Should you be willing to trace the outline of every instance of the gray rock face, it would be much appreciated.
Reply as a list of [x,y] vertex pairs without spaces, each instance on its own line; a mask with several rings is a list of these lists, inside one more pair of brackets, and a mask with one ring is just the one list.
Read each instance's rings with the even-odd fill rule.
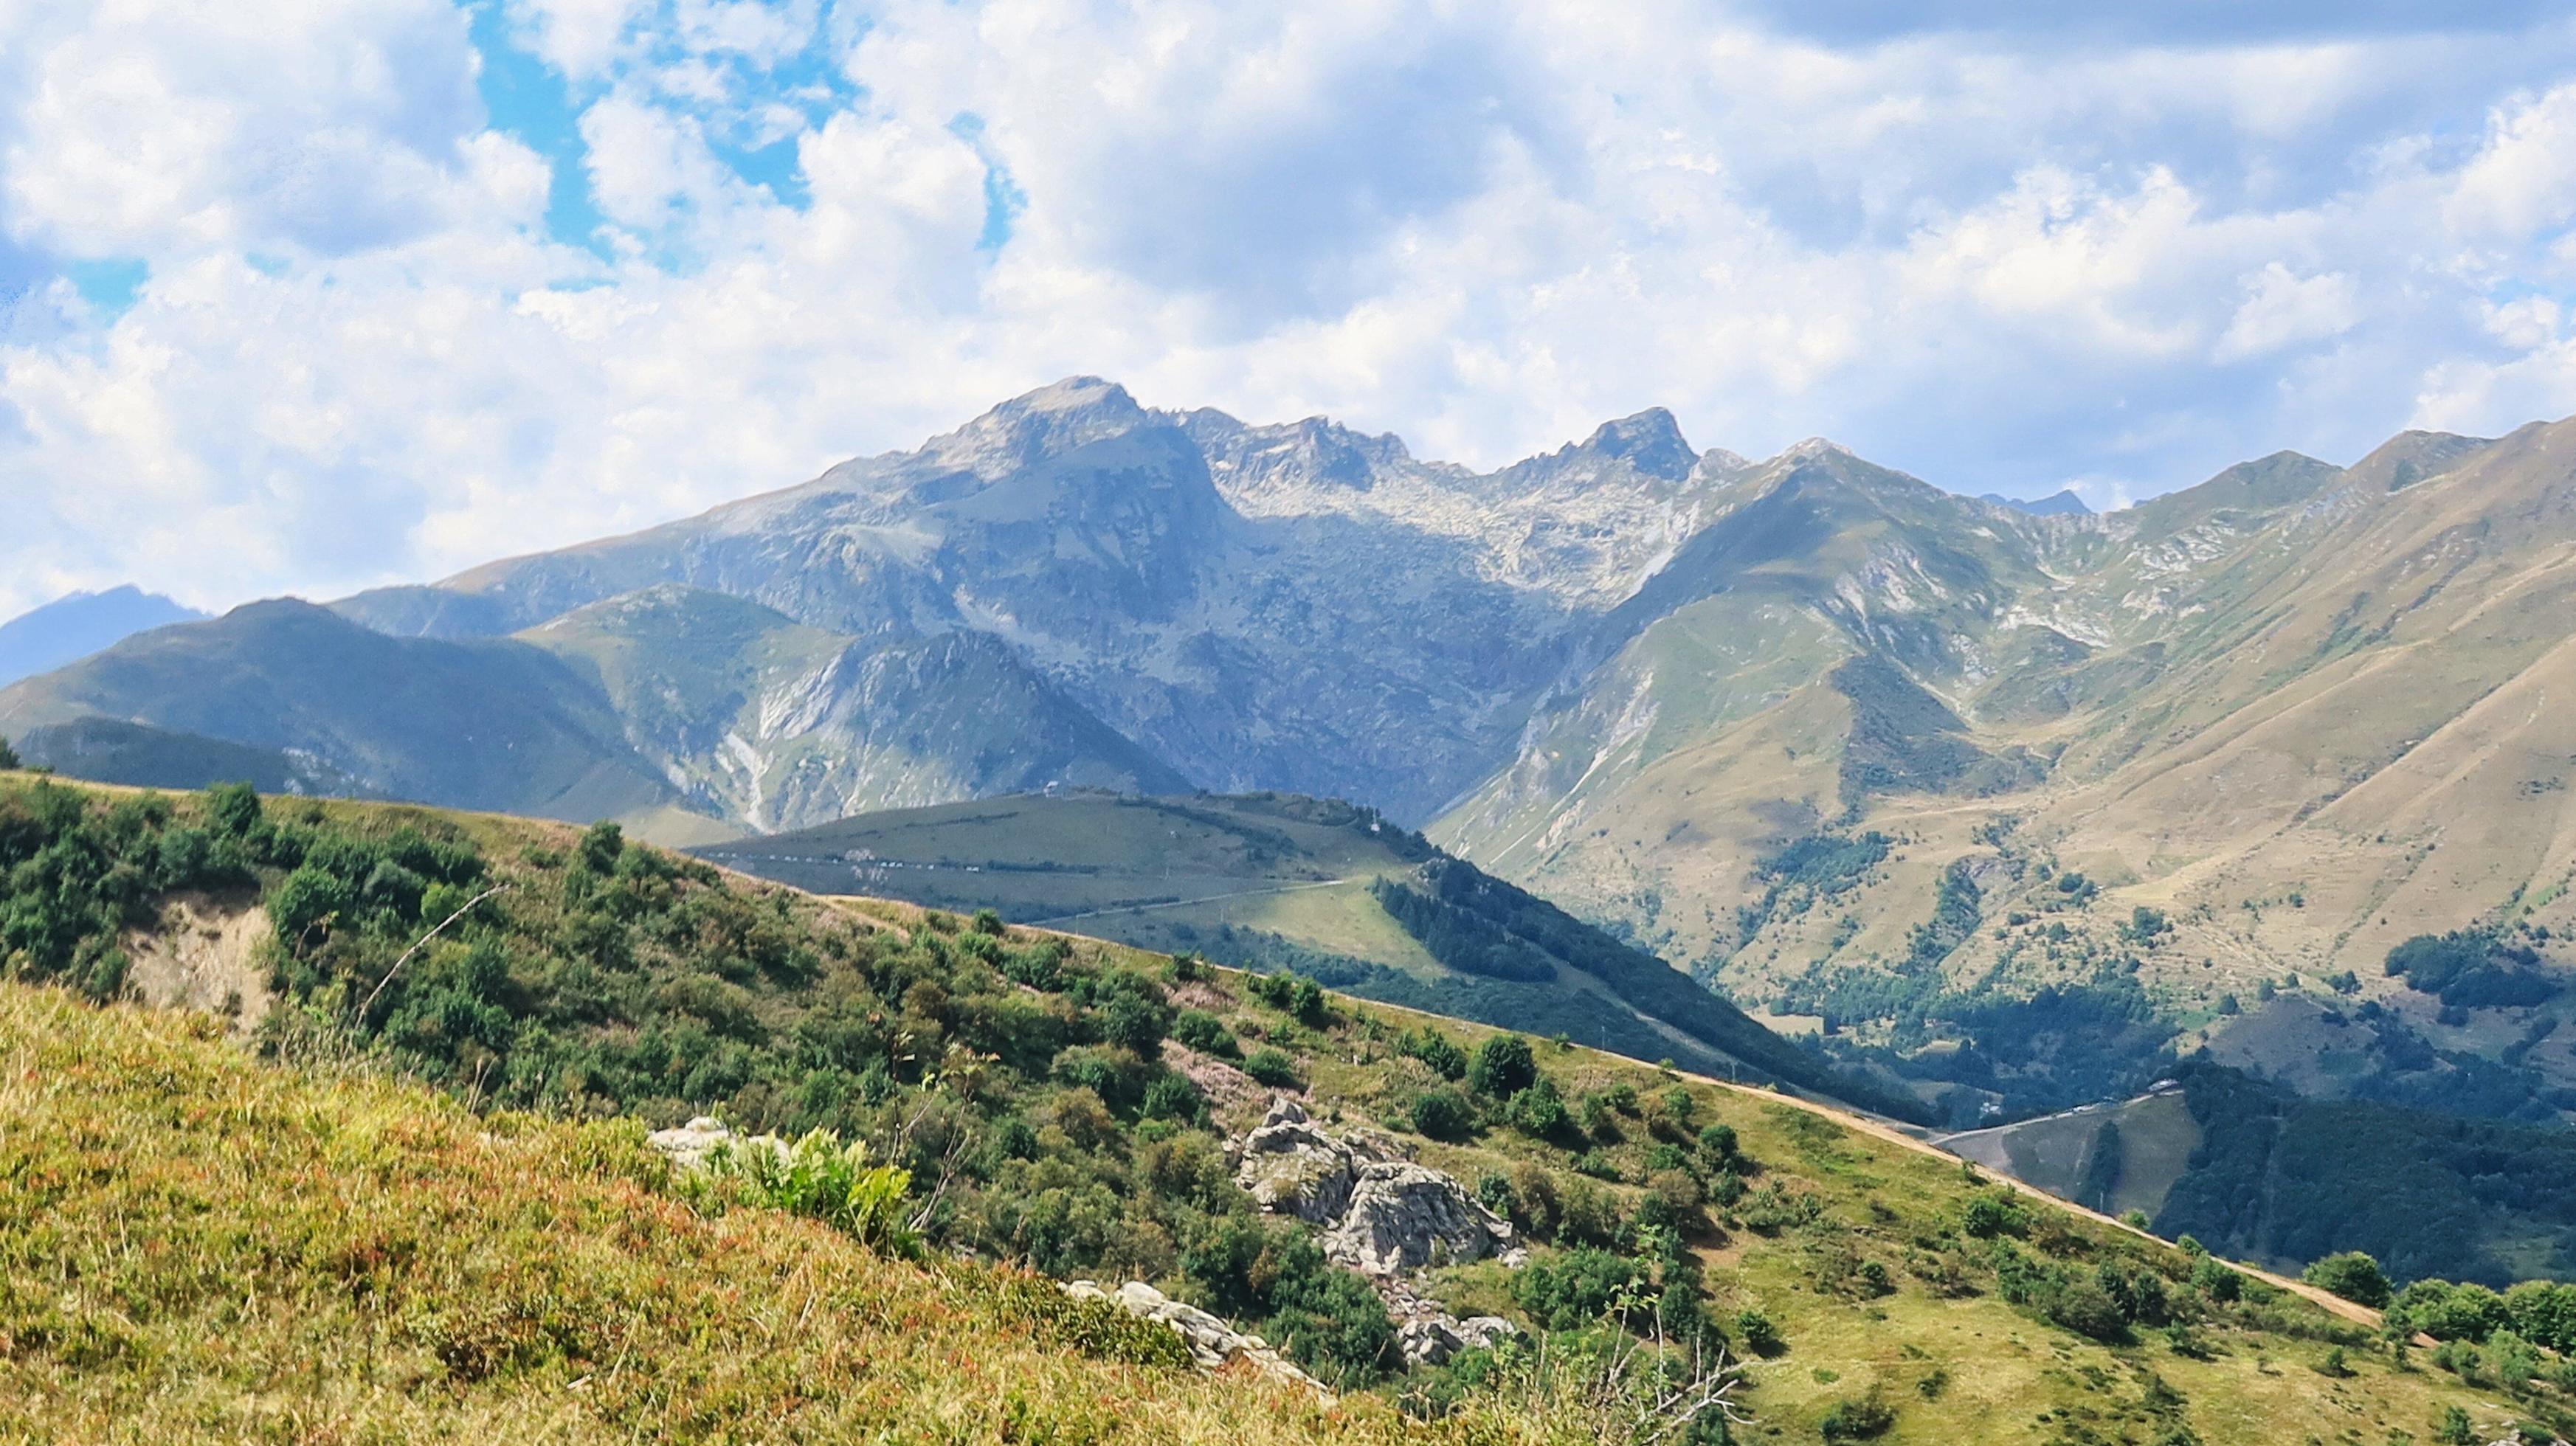
[[1221,1318],[1189,1304],[1172,1299],[1143,1282],[1128,1282],[1111,1290],[1093,1281],[1079,1280],[1063,1284],[1064,1291],[1075,1298],[1108,1302],[1141,1319],[1159,1322],[1177,1332],[1199,1366],[1212,1370],[1238,1363],[1262,1375],[1305,1386],[1329,1404],[1334,1398],[1327,1388],[1281,1356],[1260,1336],[1239,1332]]
[[1364,1159],[1359,1148],[1316,1127],[1296,1102],[1283,1096],[1276,1100],[1262,1123],[1237,1143],[1237,1182],[1263,1209],[1325,1226],[1341,1218],[1349,1207],[1358,1167],[1379,1158],[1373,1151]]
[[1327,1258],[1368,1275],[1389,1276],[1429,1266],[1473,1262],[1512,1245],[1512,1225],[1472,1199],[1454,1178],[1442,1172],[1412,1163],[1386,1162],[1361,1166],[1351,1190],[1347,1209],[1326,1233],[1323,1246]]
[[[1212,412],[1154,412],[1100,379],[1075,378],[1014,400],[914,451],[850,460],[811,482],[628,537],[490,565],[436,586],[362,595],[340,605],[349,616],[394,633],[500,636],[663,583],[754,601],[807,625],[873,645],[971,632],[1007,649],[1087,713],[1202,787],[1263,787],[1372,800],[1411,820],[1426,817],[1511,755],[1528,701],[1560,671],[1577,637],[1721,507],[1735,459],[1693,456],[1665,413],[1649,413],[1492,477],[1412,458],[1394,437],[1367,437],[1319,420],[1258,427]],[[795,766],[846,776],[889,771],[855,740],[821,734],[790,758],[739,728],[777,778],[756,817],[768,829],[823,822],[849,811],[783,793]],[[748,790],[720,788],[730,751],[720,733],[676,754],[671,763],[727,815],[751,821]],[[988,782],[933,777],[868,781],[889,798],[915,786],[969,797]]]
[[1281,1095],[1259,1125],[1233,1144],[1238,1183],[1266,1210],[1325,1227],[1323,1250],[1334,1263],[1373,1277],[1391,1277],[1431,1265],[1471,1262],[1514,1247],[1511,1224],[1476,1202],[1451,1175],[1397,1157],[1392,1142],[1366,1130],[1335,1136],[1314,1123],[1295,1101]]

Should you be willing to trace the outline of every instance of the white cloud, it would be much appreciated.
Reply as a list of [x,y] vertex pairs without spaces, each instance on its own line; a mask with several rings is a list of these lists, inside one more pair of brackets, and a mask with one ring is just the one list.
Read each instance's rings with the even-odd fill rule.
[[2212,354],[2212,360],[2226,364],[2264,355],[2295,344],[2337,336],[2357,325],[2362,317],[2352,277],[2338,272],[2301,277],[2276,260],[2247,280],[2245,301],[2239,306]]
[[536,53],[574,80],[590,80],[606,72],[627,46],[633,28],[654,10],[652,0],[505,0],[508,15]]
[[2460,230],[2480,239],[2524,240],[2544,229],[2563,225],[2576,214],[2576,83],[2535,98],[2526,97],[2493,112],[2484,146],[2460,174],[2448,205],[2449,220]]
[[271,6],[106,0],[81,10],[36,8],[0,23],[0,55],[18,52],[0,76],[0,184],[11,234],[80,255],[155,254],[212,247],[285,248],[334,253],[406,239],[455,220],[458,143],[474,130],[473,60],[462,15],[436,0],[294,0]]
[[[108,1],[0,25],[0,231],[43,254],[145,259],[151,280],[121,316],[47,280],[0,312],[0,613],[66,587],[139,579],[209,605],[292,588],[325,595],[638,525],[802,477],[847,454],[909,444],[1008,394],[1077,370],[1122,377],[1149,403],[1222,406],[1260,419],[1328,412],[1459,460],[1496,464],[1655,402],[1675,407],[1695,442],[1761,453],[1817,432],[1964,491],[2048,492],[2071,477],[2096,504],[2148,495],[2277,446],[2350,457],[2410,422],[2493,428],[2576,404],[2566,309],[2576,31],[2022,44],[1990,32],[1793,39],[1697,5],[1328,0],[1284,11],[1147,0],[890,0],[868,12],[710,0],[509,0],[510,29],[563,72],[579,110],[579,178],[618,238],[608,261],[543,237],[554,178],[531,146],[485,127],[462,15],[430,0],[270,0],[234,7]],[[793,142],[798,201],[735,170],[745,146]],[[998,250],[986,238],[993,196],[1018,207]]]

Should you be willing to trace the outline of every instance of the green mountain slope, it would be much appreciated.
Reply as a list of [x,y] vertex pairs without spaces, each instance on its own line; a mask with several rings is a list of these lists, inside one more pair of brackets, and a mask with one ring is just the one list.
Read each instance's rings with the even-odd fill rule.
[[437,801],[451,806],[572,817],[638,815],[673,806],[678,793],[628,748],[605,698],[562,662],[537,649],[506,641],[447,642],[394,638],[361,628],[320,607],[283,600],[246,605],[217,620],[147,632],[66,668],[0,690],[0,735],[98,717],[310,758],[369,792]]
[[[1756,1436],[1906,1441],[2275,1440],[2359,1430],[2430,1435],[2454,1409],[2482,1429],[2568,1410],[2557,1387],[2473,1390],[2441,1370],[2396,1368],[2356,1308],[2335,1314],[2108,1224],[1968,1180],[1954,1162],[1763,1092],[1681,1079],[1579,1048],[1489,1049],[1487,1032],[1061,936],[979,930],[899,904],[857,910],[741,881],[592,832],[378,805],[260,802],[237,791],[178,801],[0,780],[0,851],[16,972],[108,995],[142,986],[174,890],[274,920],[280,942],[256,950],[279,997],[251,1043],[312,1070],[254,1064],[207,1023],[92,1008],[17,982],[0,986],[0,1164],[35,1189],[0,1207],[0,1328],[12,1343],[0,1417],[24,1436],[231,1439],[278,1424],[409,1439],[774,1439],[780,1432],[1002,1442],[1076,1430],[1096,1439],[1597,1441],[1634,1426],[1626,1395],[1586,1385],[1611,1339],[1730,1339],[1760,1358],[1737,1395]],[[710,1108],[745,1126],[835,1128],[901,1168],[935,1246],[1064,1272],[1136,1274],[1251,1320],[1351,1387],[1409,1388],[1439,1423],[1404,1425],[1375,1389],[1328,1413],[1240,1378],[1201,1383],[1143,1335],[971,1264],[905,1265],[723,1191],[680,1189],[626,1120],[578,1127],[492,1111],[496,1103],[659,1121]],[[1389,1147],[1476,1187],[1527,1234],[1533,1259],[1436,1268],[1412,1287],[1550,1333],[1548,1363],[1513,1350],[1391,1377],[1383,1303],[1305,1248],[1306,1226],[1257,1213],[1227,1175],[1220,1135],[1260,1117],[1266,1091],[1234,1092],[1230,1054],[1284,1075],[1332,1128],[1383,1127]],[[451,1090],[462,1107],[373,1075],[370,1058]],[[1427,1094],[1454,1099],[1433,1139],[1409,1128]],[[1476,1053],[1466,1086],[1443,1082],[1448,1051]],[[480,897],[416,953],[418,931]]]
[[[2562,976],[2556,940],[2575,924],[2576,814],[2568,806],[2569,715],[2544,700],[2576,684],[2564,629],[2576,528],[2576,424],[2558,423],[2493,441],[2409,433],[2347,469],[2283,453],[2123,514],[2038,520],[1988,512],[1823,449],[1769,463],[1733,484],[1736,502],[1623,608],[1630,621],[1536,713],[1517,759],[1430,828],[1444,846],[1720,979],[1735,997],[1825,1021],[1921,1074],[2021,1109],[2048,1109],[2153,1079],[2158,1048],[2198,1049],[2323,1090],[2430,1103],[2498,1065],[2529,1077],[2503,1113],[2549,1108],[2576,1076],[2561,1000],[2464,1005],[2409,988],[2382,968],[2392,948],[2414,936],[2486,928]],[[2282,1049],[2316,1038],[2294,1012],[2315,995],[2375,1006],[2402,1039],[2357,1070],[2318,1070]],[[1784,875],[1777,861],[1872,834],[1892,841],[1864,870],[1819,885]],[[2100,1019],[2084,1049],[2055,1050],[2044,1015],[2069,998]],[[2112,1031],[2126,1061],[2096,1070]]]
[[701,848],[707,859],[821,892],[884,895],[945,908],[994,907],[1006,919],[1062,927],[1159,950],[1196,950],[1223,964],[1296,969],[1353,994],[1547,1035],[1562,1035],[1644,1059],[1671,1058],[1698,1070],[1787,1083],[1908,1117],[1919,1113],[1912,1100],[1835,1073],[1664,964],[1452,858],[1367,809],[1286,795],[1141,798],[1074,792],[870,814],[799,832]]
[[282,749],[266,749],[112,719],[90,716],[28,730],[12,741],[25,764],[95,781],[161,788],[195,789],[226,781],[246,782],[264,792],[364,796],[369,792],[354,780],[314,760]]
[[893,804],[1069,784],[1177,790],[1185,781],[1080,707],[1000,643],[976,633],[870,643],[800,626],[760,606],[716,594],[668,586],[601,602],[511,639],[396,638],[298,601],[257,603],[210,623],[159,630],[0,693],[0,736],[29,735],[34,761],[100,780],[180,786],[249,779],[275,789],[408,798],[443,805],[569,818],[620,817],[647,835],[677,843],[732,836],[741,822],[776,827]]

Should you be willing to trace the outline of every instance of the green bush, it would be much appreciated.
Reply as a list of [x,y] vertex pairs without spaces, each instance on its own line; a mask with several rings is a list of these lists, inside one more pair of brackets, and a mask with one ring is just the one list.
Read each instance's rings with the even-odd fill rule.
[[1447,1036],[1426,1028],[1405,1034],[1400,1046],[1400,1052],[1421,1062],[1442,1078],[1454,1081],[1463,1077],[1469,1067],[1466,1052]]
[[1961,1227],[1968,1236],[1979,1238],[1991,1238],[2020,1234],[2027,1228],[2027,1214],[2015,1195],[2006,1187],[1993,1187],[1973,1195],[1963,1209]]
[[1554,1136],[1568,1124],[1568,1113],[1562,1098],[1551,1081],[1541,1076],[1533,1085],[1510,1098],[1509,1109],[1513,1124],[1524,1133],[1543,1139]]
[[1836,1400],[1819,1422],[1820,1434],[1825,1441],[1838,1442],[1874,1439],[1888,1432],[1895,1425],[1896,1413],[1874,1386],[1867,1394],[1859,1398],[1847,1398]]
[[1171,1038],[1191,1049],[1216,1057],[1232,1059],[1240,1056],[1240,1045],[1232,1032],[1218,1017],[1203,1011],[1193,1009],[1182,1011],[1173,1022],[1170,1032]]
[[1296,1089],[1303,1086],[1290,1055],[1275,1047],[1264,1047],[1255,1050],[1244,1062],[1244,1071],[1259,1084],[1275,1089]]
[[1576,1330],[1603,1320],[1622,1299],[1635,1296],[1647,1283],[1640,1267],[1633,1261],[1606,1250],[1580,1246],[1555,1257],[1535,1260],[1512,1278],[1512,1298],[1533,1321],[1552,1331]]
[[875,1161],[865,1141],[844,1142],[818,1129],[790,1143],[767,1136],[720,1143],[705,1161],[702,1173],[683,1174],[682,1181],[703,1200],[711,1198],[707,1185],[736,1184],[754,1203],[817,1219],[877,1249],[908,1256],[920,1253],[920,1239],[909,1219],[911,1172]]
[[1414,1131],[1434,1140],[1454,1142],[1466,1139],[1476,1131],[1475,1107],[1455,1090],[1446,1088],[1433,1088],[1417,1094],[1409,1106],[1408,1119]]
[[2388,1306],[2392,1297],[2391,1285],[2375,1259],[2363,1252],[2351,1251],[2325,1257],[2309,1266],[2302,1274],[2302,1281],[2367,1307],[2378,1308]]
[[1529,1042],[1517,1035],[1501,1034],[1489,1038],[1479,1046],[1467,1071],[1467,1085],[1477,1093],[1496,1099],[1506,1099],[1533,1084],[1538,1076]]

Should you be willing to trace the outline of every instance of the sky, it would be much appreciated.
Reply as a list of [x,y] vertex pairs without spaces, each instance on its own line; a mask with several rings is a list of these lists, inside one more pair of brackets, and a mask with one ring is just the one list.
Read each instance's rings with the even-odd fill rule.
[[2126,504],[2282,447],[2348,462],[2408,426],[2491,434],[2576,412],[2576,19],[2564,5],[2358,0],[2075,7],[2035,0],[1432,3],[1317,0],[1286,6],[1011,0],[0,0],[0,616],[68,591],[134,581],[209,609],[286,591],[322,598],[641,526],[807,478],[841,457],[911,446],[1007,397],[1076,372],[1122,380],[1148,406],[1217,406],[1257,422],[1326,414],[1444,459],[1498,466],[1654,404],[1672,408],[1692,442],[1762,457],[1814,434],[1953,489]]

